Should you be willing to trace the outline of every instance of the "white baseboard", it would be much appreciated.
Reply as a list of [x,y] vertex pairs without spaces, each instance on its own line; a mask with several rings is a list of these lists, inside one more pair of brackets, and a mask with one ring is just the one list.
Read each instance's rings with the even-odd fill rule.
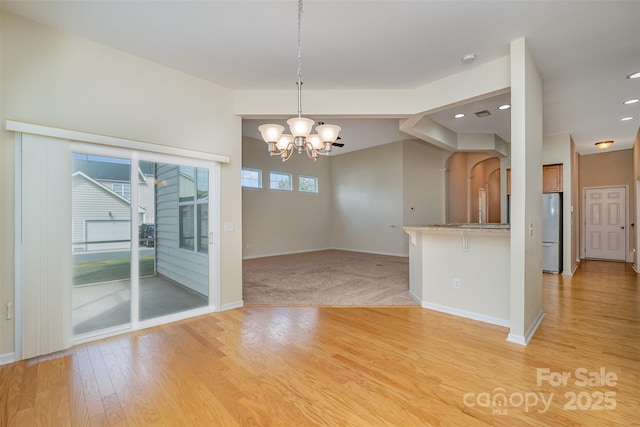
[[242,300],[238,300],[240,301],[237,301],[225,304],[222,304],[219,311],[225,311],[242,307],[244,306],[244,301]]
[[275,253],[261,254],[256,254],[248,256],[243,256],[243,260],[247,260],[254,259],[272,257],[277,256],[290,255],[306,253],[322,251],[329,250],[335,250],[353,252],[380,255],[402,257],[407,258],[410,254],[401,254],[380,252],[370,251],[365,251],[353,249],[332,247],[330,248],[321,248],[305,250],[286,252]]
[[366,251],[357,249],[343,248],[332,248],[330,249],[336,250],[353,252],[371,254],[378,255],[391,256],[408,258],[410,254],[406,253],[399,253],[401,254],[395,253],[380,252],[374,251]]
[[284,252],[273,253],[261,254],[256,254],[248,256],[243,256],[243,260],[248,260],[253,259],[270,257],[288,255],[307,253],[321,251],[334,249],[332,248],[315,248],[317,249],[312,249],[296,251]]
[[541,310],[538,314],[532,325],[529,328],[527,332],[524,336],[516,334],[510,333],[507,338],[507,341],[526,346],[530,342],[545,316],[544,312]]
[[510,327],[510,320],[502,319],[477,313],[464,310],[458,309],[451,307],[422,301],[421,305],[424,308],[466,318],[500,326],[506,327]]
[[6,353],[0,355],[0,365],[10,364],[11,363],[15,362],[15,353]]
[[409,291],[409,296],[413,299],[418,303],[422,305],[423,302],[422,302],[421,298],[418,298],[413,292]]

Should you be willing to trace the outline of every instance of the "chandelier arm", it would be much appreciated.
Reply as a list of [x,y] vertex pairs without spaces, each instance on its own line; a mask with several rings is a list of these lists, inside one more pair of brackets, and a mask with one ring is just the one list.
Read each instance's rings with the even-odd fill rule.
[[295,146],[295,144],[291,143],[286,147],[286,148],[282,150],[282,155],[281,153],[282,161],[284,162],[288,160],[290,158],[293,153]]
[[308,157],[314,161],[318,160],[317,159],[317,157],[318,151],[315,149],[313,147],[310,143],[306,143],[305,148],[306,153]]

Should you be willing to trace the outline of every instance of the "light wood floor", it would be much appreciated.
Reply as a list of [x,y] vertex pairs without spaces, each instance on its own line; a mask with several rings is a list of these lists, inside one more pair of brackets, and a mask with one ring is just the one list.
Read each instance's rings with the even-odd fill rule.
[[[545,275],[545,319],[529,346],[524,347],[506,342],[507,329],[413,307],[387,308],[280,308],[255,306],[209,315],[76,347],[68,351],[0,367],[0,425],[19,426],[115,425],[298,426],[316,425],[367,426],[581,425],[585,426],[638,425],[640,418],[640,302],[637,274],[626,264],[584,261],[573,278]],[[549,374],[571,372],[566,385],[552,385],[547,381],[537,382],[538,369],[547,369]],[[610,385],[593,384],[581,386],[581,367],[588,373],[607,371]],[[539,399],[534,406],[534,396],[551,402],[547,409]],[[499,407],[501,393],[509,400]]]

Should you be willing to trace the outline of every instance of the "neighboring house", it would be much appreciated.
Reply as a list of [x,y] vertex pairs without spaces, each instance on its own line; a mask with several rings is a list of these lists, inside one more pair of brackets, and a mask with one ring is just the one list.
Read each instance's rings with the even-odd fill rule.
[[[113,192],[128,200],[131,200],[130,163],[119,163],[103,161],[90,160],[87,155],[79,154],[74,154],[73,168],[74,172],[79,171],[83,173]],[[153,183],[155,172],[155,164],[150,162],[139,162],[138,177],[139,181],[139,185],[138,189],[139,193],[140,205],[144,210],[144,214],[138,223],[143,224],[153,224],[155,220],[155,205]]]
[[[158,185],[157,190],[156,251],[157,272],[170,279],[203,295],[208,295],[209,285],[208,225],[208,186],[206,199],[203,193],[201,181],[195,179],[197,173],[202,176],[201,169],[158,163],[156,169]],[[197,193],[199,197],[192,197]]]
[[[156,242],[156,265],[158,273],[206,296],[208,291],[208,184],[206,175],[196,168],[187,168],[169,164],[141,162],[139,188],[140,202],[145,205],[138,208],[138,223],[143,224],[151,216],[147,215],[148,207],[157,207]],[[73,174],[72,211],[74,252],[105,250],[129,250],[131,237],[130,204],[129,168],[129,164],[102,162],[74,159],[74,169],[80,169]],[[126,190],[125,194],[119,194],[114,190]],[[153,185],[156,178],[160,185]]]
[[[130,201],[81,171],[73,173],[72,209],[73,251],[78,252],[97,250],[118,249],[129,249],[131,237]],[[144,218],[144,208],[138,208],[138,222]]]

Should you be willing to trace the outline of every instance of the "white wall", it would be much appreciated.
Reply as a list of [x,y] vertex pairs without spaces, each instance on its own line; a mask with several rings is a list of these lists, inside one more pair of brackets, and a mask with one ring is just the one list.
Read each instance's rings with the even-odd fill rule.
[[[221,167],[220,222],[231,222],[236,225],[234,233],[221,233],[220,300],[222,307],[241,304],[241,202],[240,179],[241,155],[241,120],[232,112],[233,98],[230,90],[85,39],[56,31],[42,25],[3,12],[1,30],[1,125],[8,119],[125,138],[230,156],[231,162]],[[14,155],[13,132],[2,131],[0,145],[0,278],[0,308],[14,300],[13,278],[14,274]],[[0,324],[0,355],[13,353],[14,322],[3,317]]]
[[[510,325],[510,300],[509,231],[467,230],[436,230],[424,229],[413,231],[416,235],[416,245],[411,247],[411,285],[412,293],[420,298],[423,307],[506,326]],[[422,294],[414,291],[414,280],[418,280],[422,288]],[[414,276],[413,266],[420,266],[421,271]],[[460,287],[456,289],[453,285],[454,279],[459,279]]]
[[[250,138],[243,138],[243,167],[262,170],[263,189],[242,188],[243,218],[243,258],[250,258],[327,249],[330,247],[331,214],[330,207],[332,189],[330,167],[330,158],[321,157],[315,162],[308,158],[305,153],[300,154],[294,153],[288,161],[284,162],[277,156],[269,156],[266,143]],[[293,191],[269,190],[269,171],[291,173],[293,180]],[[302,193],[297,191],[299,175],[318,177],[318,193]]]
[[403,224],[403,142],[396,142],[376,147],[336,156],[331,159],[331,167],[333,187],[331,225],[331,243],[334,248],[339,249],[393,255],[409,255],[403,230],[395,227]]
[[445,201],[446,187],[445,183],[446,175],[445,163],[450,153],[425,143],[411,140],[403,142],[403,225],[441,224],[445,222]]
[[635,236],[633,248],[634,250],[634,268],[636,272],[640,272],[638,258],[638,254],[640,238],[640,160],[640,129],[639,127],[634,143],[633,150],[634,162],[633,185],[633,192],[636,196],[635,217]]
[[542,80],[527,46],[526,39],[522,38],[511,42],[511,81],[512,85],[511,100],[511,199],[512,203],[511,234],[511,331],[508,339],[524,345],[531,338],[543,316],[542,307],[542,241],[541,237],[542,215],[542,165],[541,158],[543,135],[542,112]]

